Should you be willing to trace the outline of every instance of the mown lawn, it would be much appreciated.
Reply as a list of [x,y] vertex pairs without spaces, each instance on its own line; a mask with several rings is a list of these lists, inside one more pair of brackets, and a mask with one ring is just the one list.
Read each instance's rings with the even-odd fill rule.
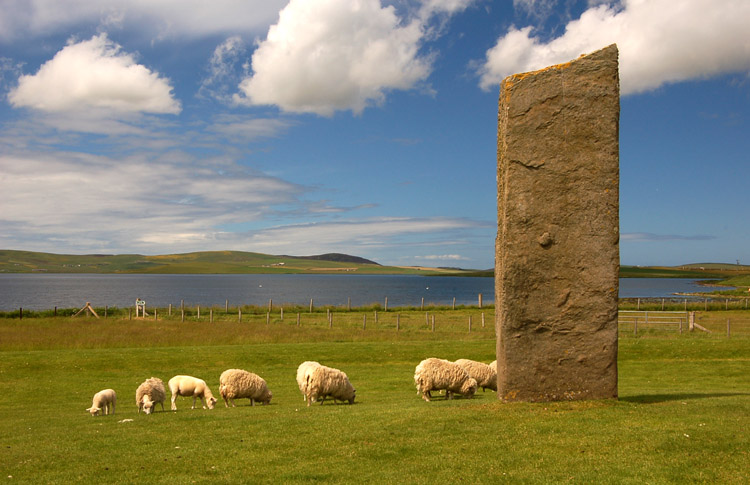
[[[0,479],[12,483],[273,483],[328,482],[426,483],[449,482],[474,483],[747,483],[750,443],[750,339],[700,335],[663,334],[639,337],[621,336],[619,354],[620,400],[548,403],[499,403],[494,392],[478,392],[474,399],[421,401],[413,384],[414,366],[425,357],[468,358],[488,362],[494,359],[494,337],[478,332],[433,333],[424,329],[400,334],[353,329],[329,333],[311,330],[302,341],[289,335],[294,329],[280,325],[257,342],[232,340],[229,330],[223,338],[211,335],[218,327],[204,326],[205,343],[185,342],[175,334],[173,347],[146,322],[128,323],[144,328],[132,330],[156,338],[154,346],[124,346],[111,339],[84,338],[85,332],[103,329],[90,322],[69,340],[80,340],[80,345],[58,345],[41,338],[37,349],[0,351]],[[146,378],[190,374],[204,378],[217,396],[219,373],[232,366],[247,369],[264,377],[274,394],[272,405],[250,407],[248,400],[232,410],[220,403],[215,410],[190,409],[191,399],[179,398],[177,412],[160,411],[150,416],[138,415],[134,399],[135,388]],[[296,366],[304,360],[314,360],[346,371],[358,392],[355,405],[305,405],[295,382]],[[116,415],[92,418],[86,411],[96,390],[113,387],[119,397]],[[12,337],[17,323],[0,322],[4,338]],[[57,326],[39,332],[59,332]]]

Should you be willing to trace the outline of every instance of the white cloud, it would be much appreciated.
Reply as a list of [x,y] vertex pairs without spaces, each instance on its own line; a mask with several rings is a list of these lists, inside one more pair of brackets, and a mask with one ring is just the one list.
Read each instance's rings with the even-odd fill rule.
[[132,54],[122,53],[120,46],[109,40],[105,34],[99,34],[88,40],[75,43],[71,41],[50,60],[43,64],[36,74],[20,76],[18,86],[9,93],[8,98],[13,107],[28,107],[47,112],[79,112],[93,109],[108,112],[180,113],[180,104],[172,96],[170,82],[136,62]]
[[246,51],[244,42],[240,36],[236,35],[228,38],[216,47],[209,61],[207,77],[203,80],[199,91],[199,95],[207,95],[225,102],[231,102],[232,98],[232,92],[240,81],[242,76],[237,72],[238,68],[241,64],[242,58]]
[[[456,233],[460,234],[468,229],[481,227],[481,224],[461,218],[441,218],[380,217],[366,219],[291,225],[272,228],[248,235],[248,243],[259,252],[309,254],[333,251],[337,248],[368,248],[368,250],[390,246],[404,248],[404,238],[415,235]],[[449,239],[441,236],[441,244],[450,244]]]
[[269,29],[266,39],[259,44],[252,57],[252,74],[240,84],[241,96],[237,96],[238,102],[256,105],[276,105],[286,111],[330,115],[336,110],[350,110],[360,114],[367,106],[382,102],[388,89],[411,89],[427,78],[431,69],[431,59],[418,54],[423,32],[421,23],[415,20],[403,25],[392,6],[382,7],[379,0],[321,0],[314,2],[303,0],[293,0],[280,12],[279,21]]
[[419,257],[419,256],[415,259],[420,259],[432,261],[438,260],[437,261],[445,260],[443,261],[458,261],[465,260],[469,259],[458,254],[444,254],[442,255],[427,255]]
[[678,2],[670,0],[624,0],[612,6],[598,5],[587,10],[576,20],[569,22],[563,35],[547,42],[540,41],[531,27],[515,28],[499,39],[496,45],[487,51],[486,60],[480,71],[482,88],[487,89],[498,84],[504,77],[516,73],[530,71],[577,58],[581,54],[591,52],[616,42],[620,53],[620,78],[622,95],[655,89],[664,84],[699,78],[706,78],[723,73],[747,71],[750,67],[750,45],[747,41],[747,24],[750,17],[750,2],[743,0],[727,0],[718,4],[712,0],[685,0]]
[[185,156],[144,157],[139,155],[115,158],[60,152],[45,154],[0,156],[0,183],[8,187],[0,192],[0,224],[4,229],[3,239],[16,248],[25,246],[24,241],[41,240],[41,248],[49,248],[52,241],[65,241],[52,245],[76,252],[105,247],[112,251],[131,251],[139,249],[170,251],[166,245],[149,247],[143,240],[143,235],[174,234],[194,234],[196,238],[212,240],[222,233],[221,226],[228,224],[243,224],[261,219],[275,212],[274,207],[298,203],[298,198],[306,189],[280,179],[246,171],[236,166],[213,166],[204,160],[195,161]]
[[264,31],[276,18],[280,9],[286,4],[288,0],[130,0],[126,2],[119,0],[3,0],[0,16],[0,41],[26,37],[32,37],[70,31],[82,26],[94,24],[110,27],[118,26],[143,31],[147,35],[157,38],[175,37],[190,38],[226,33],[256,33]]

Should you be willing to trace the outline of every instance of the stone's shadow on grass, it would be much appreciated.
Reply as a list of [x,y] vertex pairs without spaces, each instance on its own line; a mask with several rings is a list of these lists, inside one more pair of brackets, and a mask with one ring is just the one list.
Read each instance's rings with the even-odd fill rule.
[[750,396],[750,393],[677,393],[673,394],[649,394],[621,397],[618,399],[621,401],[636,403],[646,404],[665,403],[663,402],[716,398],[723,397],[746,396]]

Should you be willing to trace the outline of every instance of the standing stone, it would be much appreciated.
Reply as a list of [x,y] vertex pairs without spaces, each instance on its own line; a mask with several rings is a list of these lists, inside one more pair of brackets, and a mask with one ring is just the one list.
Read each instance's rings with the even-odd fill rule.
[[501,84],[498,121],[498,229],[496,245],[496,305],[498,398],[505,401],[539,401],[617,398],[617,330],[619,251],[619,98],[618,53],[616,44],[572,61],[533,72],[508,76]]

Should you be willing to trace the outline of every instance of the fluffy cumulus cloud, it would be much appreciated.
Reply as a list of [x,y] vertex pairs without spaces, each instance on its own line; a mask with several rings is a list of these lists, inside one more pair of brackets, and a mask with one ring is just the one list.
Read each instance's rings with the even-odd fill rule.
[[392,6],[383,7],[379,0],[321,0],[314,2],[303,0],[292,0],[280,13],[278,22],[269,29],[266,39],[259,44],[252,57],[252,74],[240,84],[241,95],[236,97],[239,102],[256,105],[278,105],[282,110],[330,115],[336,110],[351,110],[359,114],[369,105],[382,102],[388,89],[411,89],[426,79],[431,70],[431,58],[419,55],[420,43],[424,34],[422,22],[416,19],[406,23],[402,22]]
[[180,103],[173,98],[169,81],[136,61],[133,55],[121,51],[121,47],[109,39],[106,34],[99,34],[88,40],[77,42],[70,42],[50,60],[41,66],[36,74],[24,75],[19,78],[18,86],[9,93],[8,99],[14,107],[28,107],[47,112],[81,111],[89,109],[120,112],[175,113],[180,112]]
[[724,73],[750,70],[750,43],[746,42],[747,36],[747,22],[750,17],[750,2],[743,0],[727,0],[718,4],[712,0],[623,0],[612,4],[602,4],[589,8],[577,19],[568,23],[562,35],[546,42],[537,37],[532,27],[513,28],[487,51],[485,63],[480,70],[480,85],[485,89],[495,86],[507,75],[534,70],[553,64],[564,62],[616,42],[620,52],[620,68],[621,90],[624,95],[655,89],[665,84],[698,78],[705,78]]

